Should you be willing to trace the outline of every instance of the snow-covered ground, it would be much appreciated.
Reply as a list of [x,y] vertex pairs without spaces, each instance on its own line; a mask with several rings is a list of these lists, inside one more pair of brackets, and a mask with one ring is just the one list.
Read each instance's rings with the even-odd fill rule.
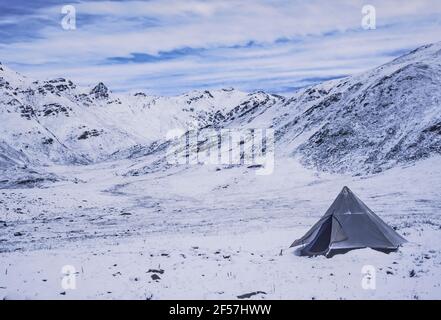
[[[168,299],[234,299],[243,294],[261,292],[251,297],[258,299],[393,299],[441,299],[441,157],[436,156],[406,167],[399,167],[374,175],[358,177],[323,173],[306,169],[294,158],[277,158],[273,175],[259,176],[251,169],[237,167],[228,169],[214,166],[176,167],[141,176],[123,176],[132,164],[131,159],[85,166],[54,166],[46,170],[62,178],[57,182],[47,182],[39,189],[0,189],[0,299],[75,299],[82,298],[115,299]],[[367,249],[353,251],[330,259],[300,257],[288,246],[307,231],[324,213],[344,185],[348,186],[374,211],[409,241],[397,252],[388,255]],[[362,268],[368,264],[376,268],[376,290],[367,290],[362,287]],[[76,273],[76,290],[64,289],[62,269],[65,265],[74,266]]]
[[[246,93],[231,89],[196,91],[174,97],[156,97],[143,94],[114,94],[102,82],[92,88],[81,88],[68,79],[31,80],[0,64],[0,256],[0,298],[135,298],[139,299],[192,298],[230,299],[258,291],[250,298],[279,299],[374,298],[441,299],[441,217],[441,94],[441,42],[422,47],[371,71],[301,89],[286,97],[260,92]],[[345,184],[349,186],[366,204],[409,241],[397,252],[388,255],[370,250],[358,250],[331,259],[298,257],[288,245],[304,234],[323,214]],[[173,165],[167,161],[168,134],[177,130],[199,131],[198,141],[178,150],[193,159],[193,151],[203,154],[218,144],[204,135],[215,129],[229,133],[238,130],[274,130],[274,139],[265,136],[265,155],[275,153],[274,174],[259,176],[250,166]],[[224,144],[223,153],[243,149],[244,162],[264,149],[262,145],[249,147],[254,138],[247,134],[243,140]],[[76,269],[76,290],[62,287],[64,265]],[[376,290],[363,289],[367,277],[361,273],[364,266],[375,267]]]

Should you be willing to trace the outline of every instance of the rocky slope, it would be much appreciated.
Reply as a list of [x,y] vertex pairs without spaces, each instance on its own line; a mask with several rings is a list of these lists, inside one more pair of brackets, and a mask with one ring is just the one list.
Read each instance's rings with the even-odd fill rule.
[[276,131],[277,155],[299,156],[304,164],[328,171],[360,173],[372,173],[381,171],[399,164],[407,163],[441,153],[441,94],[439,90],[441,86],[441,42],[419,48],[389,63],[362,74],[340,80],[327,82],[298,91],[293,97],[269,108],[262,107],[264,113],[256,117],[245,117],[236,121],[234,125],[253,127],[273,127]]

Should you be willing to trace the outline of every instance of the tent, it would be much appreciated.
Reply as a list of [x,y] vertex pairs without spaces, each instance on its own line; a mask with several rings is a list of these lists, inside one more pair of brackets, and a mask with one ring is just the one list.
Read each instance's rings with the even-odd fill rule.
[[294,242],[290,247],[302,246],[299,251],[301,256],[311,256],[324,255],[329,258],[340,253],[345,253],[353,249],[370,248],[388,253],[397,250],[399,246],[408,241],[397,233],[365,205],[348,187],[344,187],[338,196],[322,218],[301,238]]

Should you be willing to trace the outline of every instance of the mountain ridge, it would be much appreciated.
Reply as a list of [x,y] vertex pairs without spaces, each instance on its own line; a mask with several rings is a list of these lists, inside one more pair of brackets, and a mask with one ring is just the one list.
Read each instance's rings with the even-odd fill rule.
[[315,85],[294,92],[290,98],[261,92],[247,93],[233,89],[199,90],[173,97],[148,96],[144,93],[126,94],[115,94],[101,82],[91,89],[79,87],[68,79],[31,80],[0,64],[0,119],[4,125],[0,130],[0,166],[4,168],[14,166],[46,166],[52,164],[85,164],[109,160],[118,157],[142,156],[156,151],[155,147],[164,143],[167,132],[174,129],[199,130],[206,128],[271,128],[275,130],[277,155],[297,158],[306,166],[325,171],[370,174],[441,153],[441,96],[437,90],[441,85],[441,42],[418,48],[381,66],[360,74]]

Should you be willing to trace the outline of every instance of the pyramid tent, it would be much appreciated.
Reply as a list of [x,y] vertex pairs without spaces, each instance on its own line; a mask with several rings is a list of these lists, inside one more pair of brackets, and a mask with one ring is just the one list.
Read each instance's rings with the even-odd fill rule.
[[348,187],[344,187],[338,196],[322,218],[301,238],[294,242],[290,247],[303,246],[300,250],[300,255],[305,256],[310,256],[323,255],[329,257],[355,249],[366,248],[370,248],[388,253],[396,250],[399,246],[407,241],[397,233],[365,205]]

